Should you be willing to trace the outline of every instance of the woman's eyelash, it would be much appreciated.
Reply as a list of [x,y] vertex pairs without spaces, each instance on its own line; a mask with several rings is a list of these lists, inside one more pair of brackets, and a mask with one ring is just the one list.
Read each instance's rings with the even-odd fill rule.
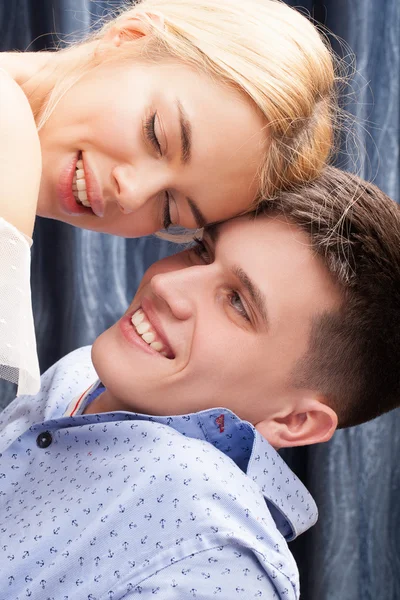
[[[147,118],[144,124],[144,129],[146,137],[156,150],[159,155],[163,155],[162,154],[161,146],[155,132],[155,122],[157,115],[156,111]],[[163,229],[167,230],[171,225],[172,223],[170,211],[170,197],[168,191],[165,194],[166,199],[163,208]]]
[[170,209],[170,199],[169,194],[170,193],[166,192],[166,198],[163,209],[163,229],[167,230],[171,225],[172,223]]
[[157,116],[157,112],[155,112],[147,118],[144,124],[144,129],[146,136],[148,140],[153,146],[160,155],[162,154],[161,146],[155,132],[155,121]]
[[198,256],[204,260],[204,262],[208,263],[212,262],[212,258],[208,249],[206,245],[202,239],[195,237],[194,236],[193,242],[194,240],[194,245],[192,249]]

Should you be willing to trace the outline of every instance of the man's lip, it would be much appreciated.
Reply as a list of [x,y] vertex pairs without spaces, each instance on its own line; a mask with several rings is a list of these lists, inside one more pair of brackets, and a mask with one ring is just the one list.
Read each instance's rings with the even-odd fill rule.
[[89,164],[87,158],[82,151],[83,168],[85,175],[87,196],[92,209],[94,214],[101,218],[104,214],[105,207],[100,188],[97,182],[93,172]]
[[152,301],[148,297],[143,297],[141,301],[141,307],[144,313],[152,328],[155,332],[160,340],[163,344],[166,350],[168,358],[175,358],[175,353],[171,345],[165,332],[160,319]]
[[131,319],[132,314],[125,314],[118,322],[119,328],[122,334],[129,344],[139,347],[142,350],[147,353],[154,356],[158,355],[160,358],[164,358],[161,354],[154,349],[142,339],[142,338],[137,332],[134,326],[131,324]]

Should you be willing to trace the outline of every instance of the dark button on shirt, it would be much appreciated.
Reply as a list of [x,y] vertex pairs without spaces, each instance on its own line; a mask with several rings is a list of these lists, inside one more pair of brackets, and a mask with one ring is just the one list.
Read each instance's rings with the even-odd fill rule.
[[36,443],[39,448],[43,449],[47,448],[51,445],[52,441],[52,436],[50,432],[46,431],[41,433],[37,436]]

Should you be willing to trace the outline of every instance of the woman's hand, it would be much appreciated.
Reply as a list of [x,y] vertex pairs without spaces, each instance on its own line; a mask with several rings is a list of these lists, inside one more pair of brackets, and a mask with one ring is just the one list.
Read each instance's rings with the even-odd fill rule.
[[31,238],[36,213],[42,166],[40,144],[34,118],[28,100],[20,87],[4,70],[0,69],[0,216],[13,225],[23,233]]

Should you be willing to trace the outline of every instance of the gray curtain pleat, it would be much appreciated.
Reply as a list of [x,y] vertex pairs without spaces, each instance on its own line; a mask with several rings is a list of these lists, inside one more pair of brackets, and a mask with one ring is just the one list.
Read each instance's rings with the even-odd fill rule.
[[[400,600],[400,410],[365,425],[336,433],[332,441],[324,445],[285,451],[284,456],[315,496],[320,512],[319,524],[290,545],[301,570],[302,600]],[[76,229],[54,221],[38,219],[35,229],[32,268],[34,309],[41,369],[45,369],[72,349],[89,343],[124,312],[148,264],[172,251],[168,244],[155,238],[128,240]],[[356,55],[357,69],[352,85],[344,90],[343,103],[354,118],[355,143],[349,136],[344,140],[337,164],[376,182],[381,188],[399,203],[400,196],[399,142],[400,98],[400,0],[289,0],[292,6],[299,5],[348,44]],[[78,38],[109,11],[119,8],[121,1],[63,0],[0,0],[0,50],[49,48],[60,42]],[[14,386],[0,382],[0,406],[4,406],[14,397]],[[345,45],[332,40],[339,53],[346,54]]]

